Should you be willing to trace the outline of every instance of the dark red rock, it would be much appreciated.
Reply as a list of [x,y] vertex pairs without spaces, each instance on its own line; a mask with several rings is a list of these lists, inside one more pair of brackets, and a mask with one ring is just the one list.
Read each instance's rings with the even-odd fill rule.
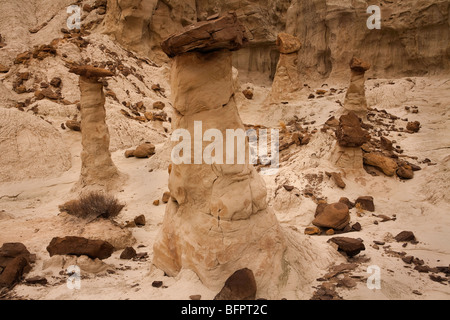
[[159,288],[161,288],[163,286],[163,282],[161,281],[155,281],[152,283],[152,287]]
[[403,231],[394,237],[397,242],[405,242],[412,241],[416,240],[416,238],[413,232],[409,231]]
[[52,79],[50,83],[50,85],[52,85],[54,87],[58,88],[60,87],[62,82],[61,78],[57,77],[56,77]]
[[255,300],[257,288],[256,283],[253,272],[246,268],[237,271],[232,275],[228,278],[223,288],[213,300]]
[[36,277],[28,278],[24,281],[28,284],[35,285],[45,285],[49,282],[48,281],[46,278],[38,276],[34,276]]
[[85,238],[79,237],[75,237],[67,236],[69,237],[59,238],[57,237],[52,239],[47,249],[51,257],[55,255],[71,255],[80,256],[84,255],[89,257],[92,259],[98,259],[102,260],[110,257],[114,251],[114,247],[109,243],[105,241],[101,240],[90,240]]
[[351,226],[352,230],[357,231],[358,231],[358,232],[362,230],[361,224],[358,222],[356,223]]
[[343,147],[359,147],[369,141],[371,137],[369,133],[361,127],[361,119],[353,112],[351,112],[347,115],[343,115],[340,119],[340,123],[336,131],[336,135],[339,145]]
[[406,264],[411,264],[413,261],[414,257],[412,256],[407,256],[402,258],[403,262],[408,263]]
[[376,211],[375,210],[374,201],[373,197],[369,196],[362,196],[364,197],[360,197],[355,201],[355,205],[359,205],[361,209],[372,212]]
[[137,255],[136,251],[132,247],[128,247],[121,253],[120,258],[121,259],[126,260],[130,260],[136,257]]
[[11,288],[20,281],[23,275],[30,266],[27,260],[24,256],[19,256],[10,261],[6,267],[0,275],[0,288]]
[[0,249],[0,267],[1,267],[5,268],[8,264],[10,262],[16,258],[19,257],[25,257],[29,264],[35,261],[35,256],[30,253],[25,246],[21,243],[4,243]]
[[144,215],[139,215],[141,216],[137,216],[134,220],[135,224],[138,226],[145,226],[146,224],[146,220]]
[[365,250],[365,247],[362,240],[344,237],[336,237],[330,239],[329,242],[332,242],[338,245],[338,250],[346,253],[348,257],[352,257],[358,254],[362,251]]

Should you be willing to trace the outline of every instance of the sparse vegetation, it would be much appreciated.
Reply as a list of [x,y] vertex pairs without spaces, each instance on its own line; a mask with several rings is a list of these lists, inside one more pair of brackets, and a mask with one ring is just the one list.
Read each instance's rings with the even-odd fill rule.
[[99,218],[110,219],[114,218],[119,215],[121,211],[125,205],[121,204],[114,196],[108,195],[101,192],[92,192],[82,196],[77,200],[73,200],[66,203],[59,207],[61,212],[66,212],[70,215],[75,216],[79,218],[93,220]]

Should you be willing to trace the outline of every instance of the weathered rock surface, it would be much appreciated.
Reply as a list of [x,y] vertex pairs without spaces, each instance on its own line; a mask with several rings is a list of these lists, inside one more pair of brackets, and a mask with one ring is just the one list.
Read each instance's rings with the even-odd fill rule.
[[[408,76],[441,73],[450,67],[450,61],[448,57],[447,44],[440,43],[439,39],[448,39],[450,34],[449,21],[449,9],[447,0],[440,0],[431,2],[416,0],[405,2],[385,2],[380,6],[382,19],[380,30],[371,30],[366,26],[368,18],[372,15],[367,13],[368,4],[364,2],[339,1],[327,0],[309,0],[305,1],[292,1],[287,13],[286,32],[296,35],[304,45],[299,54],[299,59],[302,63],[299,69],[300,73],[322,78],[332,76],[342,77],[347,74],[349,55],[356,54],[362,59],[373,63],[370,74],[376,77]],[[353,30],[352,36],[348,37],[348,30]]]
[[63,140],[61,134],[51,125],[45,121],[28,113],[21,112],[15,109],[8,109],[0,108],[0,135],[2,138],[0,141],[0,150],[2,150],[2,155],[0,158],[0,181],[20,181],[26,179],[57,176],[71,168],[71,155],[68,146]]

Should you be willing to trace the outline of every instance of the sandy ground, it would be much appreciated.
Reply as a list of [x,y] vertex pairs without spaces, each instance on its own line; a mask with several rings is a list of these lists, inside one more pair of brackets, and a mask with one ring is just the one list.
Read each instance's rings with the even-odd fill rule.
[[[366,247],[357,260],[358,268],[350,274],[358,281],[354,289],[339,288],[337,292],[345,299],[450,299],[449,281],[440,283],[429,280],[429,274],[418,272],[387,251],[405,252],[421,259],[431,267],[450,265],[450,198],[448,191],[450,172],[450,110],[448,104],[450,100],[450,80],[438,78],[410,78],[392,80],[377,79],[366,82],[368,103],[373,108],[384,109],[398,117],[421,121],[422,129],[416,134],[391,134],[390,138],[396,140],[406,155],[418,157],[418,162],[428,158],[436,165],[420,164],[422,168],[410,182],[382,176],[373,177],[364,171],[344,172],[345,190],[338,189],[326,176],[316,187],[316,193],[334,203],[344,196],[353,201],[360,196],[372,195],[375,200],[376,214],[395,215],[396,221],[374,223],[378,219],[370,213],[358,218],[355,209],[351,210],[352,223],[359,222],[362,226],[362,231],[347,236],[363,239]],[[157,144],[157,153],[152,160],[125,159],[122,149],[113,152],[113,159],[119,169],[130,177],[117,197],[127,205],[116,221],[124,223],[141,214],[145,215],[147,222],[145,227],[131,229],[139,252],[147,252],[149,256],[145,261],[125,261],[119,259],[120,250],[104,262],[113,266],[114,273],[83,274],[81,290],[69,290],[66,285],[67,276],[57,271],[44,272],[43,267],[49,256],[45,248],[54,236],[64,236],[58,226],[58,206],[75,197],[70,191],[78,178],[80,167],[81,136],[77,133],[65,131],[62,137],[72,153],[72,168],[60,176],[0,184],[0,242],[22,242],[38,258],[28,277],[45,274],[50,283],[46,286],[32,286],[21,284],[7,294],[7,298],[42,299],[189,299],[190,295],[200,294],[203,299],[212,299],[217,293],[206,288],[192,271],[184,270],[177,278],[169,278],[152,266],[152,247],[163,218],[165,205],[153,206],[153,201],[160,198],[167,189],[168,176],[166,165],[169,161],[166,145],[162,143]],[[314,259],[329,259],[327,241],[331,236],[307,236],[303,234],[304,228],[311,225],[316,205],[310,198],[293,196],[279,186],[290,184],[302,191],[308,183],[305,174],[322,174],[326,171],[336,171],[329,159],[335,141],[329,133],[317,133],[308,146],[291,146],[291,158],[282,164],[277,176],[265,176],[269,203],[285,230],[298,239],[309,238],[317,248]],[[255,97],[251,102],[238,93],[237,100],[244,123],[277,127],[280,120],[287,122],[294,116],[317,122],[309,128],[320,128],[327,119],[339,111],[337,100],[344,101],[346,82],[329,83],[324,87],[342,89],[341,93],[311,100],[306,97],[317,88],[305,89],[298,101],[283,105],[263,105],[270,88],[244,83],[241,88],[254,87]],[[315,281],[307,285],[310,290],[299,291],[295,284],[286,286],[278,298],[297,299],[309,299],[320,282]],[[366,286],[368,266],[378,266],[381,271],[381,290],[371,290]],[[409,244],[405,249],[391,237],[404,230],[413,231],[420,242],[416,245]],[[328,273],[328,267],[309,271],[316,279]],[[408,113],[404,106],[419,106],[419,114]],[[388,247],[372,248],[373,240],[384,241]],[[164,281],[164,288],[152,288],[152,281]],[[346,261],[343,257],[334,262],[338,264]]]

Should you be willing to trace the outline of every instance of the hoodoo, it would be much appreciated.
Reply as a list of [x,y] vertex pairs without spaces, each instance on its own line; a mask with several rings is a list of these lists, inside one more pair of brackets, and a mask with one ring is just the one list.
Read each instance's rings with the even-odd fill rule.
[[[215,290],[222,288],[227,278],[240,269],[247,268],[254,273],[259,292],[264,292],[279,285],[280,277],[283,272],[283,256],[286,249],[285,239],[274,213],[267,208],[265,183],[248,160],[248,153],[244,164],[208,164],[190,165],[186,164],[172,165],[169,181],[171,196],[160,233],[154,246],[154,264],[171,276],[175,276],[183,269],[191,269],[196,273],[205,285]],[[238,50],[245,41],[244,30],[233,13],[219,19],[200,23],[192,26],[164,41],[162,47],[169,56],[174,57],[171,82],[172,87],[173,103],[177,116],[172,122],[173,129],[185,129],[194,137],[194,122],[203,122],[203,132],[209,129],[219,129],[225,137],[226,129],[244,129],[234,100],[232,73],[232,50]],[[209,143],[204,141],[202,152]]]
[[302,44],[298,38],[286,33],[280,33],[277,37],[277,46],[280,53],[280,58],[277,67],[276,72],[272,86],[272,90],[270,96],[271,102],[278,102],[282,100],[293,100],[295,93],[301,90],[303,84],[301,83],[298,70],[298,52],[301,48]]
[[82,143],[82,151],[81,155],[82,165],[80,179],[75,187],[76,191],[84,192],[95,191],[113,192],[117,189],[120,183],[124,181],[124,176],[120,173],[112,160],[110,150],[110,137],[108,128],[106,124],[105,96],[100,78],[113,76],[113,73],[108,70],[91,66],[74,66],[69,71],[80,76],[79,80],[79,84],[81,92],[81,121]]
[[354,57],[350,62],[351,76],[351,80],[349,88],[348,88],[345,100],[344,107],[346,110],[355,112],[360,116],[364,116],[367,112],[367,103],[365,93],[365,72],[369,70],[371,66],[370,64],[359,59]]

